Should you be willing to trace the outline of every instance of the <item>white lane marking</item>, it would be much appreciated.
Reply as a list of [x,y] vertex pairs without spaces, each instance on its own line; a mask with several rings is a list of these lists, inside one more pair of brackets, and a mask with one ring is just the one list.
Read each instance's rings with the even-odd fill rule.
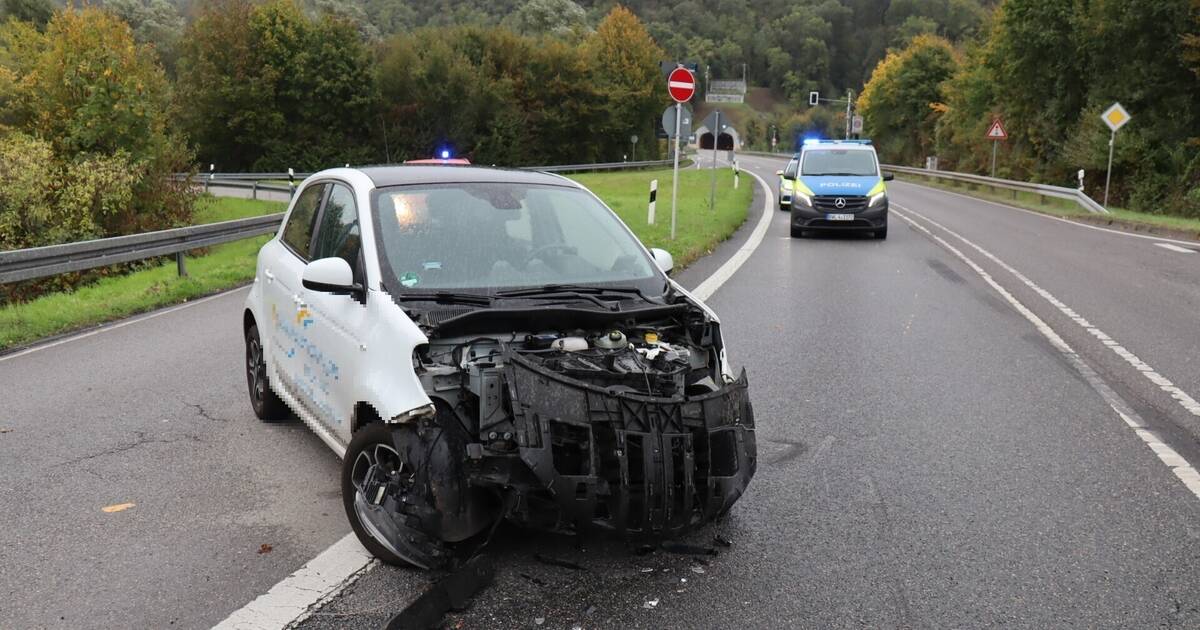
[[948,233],[972,248],[1010,273],[1090,334],[1095,337],[1177,402],[1187,411],[1200,418],[1200,403],[1119,343],[1050,293],[1011,266],[983,248],[943,225],[917,212],[894,203],[893,205],[918,217]]
[[300,622],[309,617],[318,608],[355,581],[375,564],[375,560],[352,533],[347,535],[265,593],[235,612],[214,627],[221,630],[258,630],[264,628],[283,628]]
[[1188,241],[1134,233],[1126,231],[1102,227],[1075,221],[1006,204],[947,190],[909,181],[902,181],[901,185],[910,185],[920,187],[931,191],[965,198],[974,201],[988,204],[1021,212],[1045,219],[1057,221],[1079,227],[1110,233],[1116,235],[1184,245],[1198,245],[1196,241]]
[[6,361],[82,339],[166,315],[230,295],[248,288],[247,285],[174,306],[143,315],[134,317],[72,336],[66,337],[9,354],[0,356],[0,362]]
[[735,253],[711,275],[689,293],[704,302],[715,293],[748,259],[760,245],[774,217],[772,208],[773,204],[773,196],[768,186],[762,177],[751,171],[747,170],[758,182],[764,194],[762,214],[754,230],[739,250]]
[[1175,245],[1168,243],[1158,242],[1160,243],[1155,243],[1155,245],[1171,251],[1182,253],[1195,253],[1196,250],[1186,248]]
[[[292,626],[306,618],[339,593],[348,585],[375,566],[374,559],[360,545],[353,534],[349,534],[300,570],[285,579],[263,595],[233,613],[217,627],[221,629],[256,630],[279,630]],[[761,243],[774,216],[772,212],[773,198],[765,181],[755,173],[746,171],[758,180],[765,195],[762,216],[744,245],[710,276],[688,293],[705,301],[736,272]],[[318,579],[311,568],[319,560],[323,561]]]
[[[1040,332],[1067,360],[1135,433],[1181,481],[1196,497],[1200,500],[1200,472],[1185,459],[1167,445],[1153,432],[1145,428],[1145,423],[1135,411],[1074,351],[1072,347],[1045,322],[996,281],[992,276],[977,263],[951,244],[905,214],[894,209],[894,213],[916,229],[934,240],[970,267]],[[934,225],[939,224],[910,209],[900,207],[893,203],[891,207],[900,209],[918,216]],[[943,227],[943,229],[969,245],[969,241]]]

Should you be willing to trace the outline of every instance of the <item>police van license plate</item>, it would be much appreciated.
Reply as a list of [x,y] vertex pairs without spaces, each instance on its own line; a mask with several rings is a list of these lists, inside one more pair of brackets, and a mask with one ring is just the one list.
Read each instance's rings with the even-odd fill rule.
[[854,214],[827,214],[825,219],[832,221],[854,221]]

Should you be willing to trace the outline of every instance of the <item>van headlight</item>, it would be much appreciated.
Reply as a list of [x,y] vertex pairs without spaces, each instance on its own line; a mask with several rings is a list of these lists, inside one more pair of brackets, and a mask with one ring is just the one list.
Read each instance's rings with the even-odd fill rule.
[[797,191],[793,193],[793,197],[792,202],[794,206],[798,200],[805,206],[812,208],[812,202],[811,197],[803,193]]
[[878,193],[870,198],[869,202],[868,207],[873,208],[883,204],[886,200],[886,193]]

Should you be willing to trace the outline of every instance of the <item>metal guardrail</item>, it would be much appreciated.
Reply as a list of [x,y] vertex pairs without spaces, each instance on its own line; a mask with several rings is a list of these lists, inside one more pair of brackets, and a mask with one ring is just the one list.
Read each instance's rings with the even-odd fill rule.
[[[885,164],[880,164],[882,170],[909,175],[960,182],[978,186],[987,186],[994,191],[1001,189],[1013,191],[1014,197],[1017,192],[1025,192],[1074,201],[1088,212],[1102,214],[1109,214],[1107,209],[1080,190],[1073,188],[983,176],[971,174]],[[752,151],[741,151],[742,154],[787,158],[794,154],[788,153],[776,153]]]
[[1108,210],[1079,189],[982,176],[963,173],[881,164],[881,169],[903,174],[960,182],[980,186],[987,186],[993,190],[1002,189],[1013,191],[1014,200],[1017,192],[1025,192],[1074,201],[1090,213],[1108,214]]
[[276,232],[283,218],[283,213],[255,217],[102,239],[25,249],[0,252],[0,284],[46,277],[68,272],[84,270],[159,256],[175,254],[198,248]]
[[[67,272],[80,271],[159,256],[175,255],[180,275],[186,275],[182,253],[194,249],[276,232],[285,214],[278,214],[115,237],[18,250],[0,251],[0,284],[48,277]],[[211,173],[194,176],[191,181],[207,190],[211,188],[241,190],[250,190],[250,198],[259,198],[260,191],[291,196],[294,191],[293,186],[259,182],[263,180],[289,179],[288,173]],[[629,169],[669,166],[671,161],[648,161],[527,167],[523,169],[558,173]],[[310,174],[295,173],[297,180]]]
[[[516,167],[517,170],[522,170],[561,173],[664,167],[673,165],[671,160],[655,160],[651,161],[619,162],[561,165],[528,166]],[[198,184],[211,181],[215,186],[217,182],[233,182],[275,180],[287,180],[292,177],[298,182],[312,175],[312,173],[263,172],[259,173],[215,173],[199,173],[191,178]],[[265,189],[270,184],[262,184],[261,188]],[[185,178],[188,176],[180,173],[179,178]],[[223,184],[227,187],[236,187],[229,184]]]

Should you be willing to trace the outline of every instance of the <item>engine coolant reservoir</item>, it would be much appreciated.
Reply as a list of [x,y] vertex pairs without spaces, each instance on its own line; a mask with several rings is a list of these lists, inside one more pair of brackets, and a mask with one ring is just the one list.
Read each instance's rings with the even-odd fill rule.
[[606,349],[619,349],[624,348],[629,344],[625,334],[618,330],[613,331],[600,335],[595,342],[596,347]]

